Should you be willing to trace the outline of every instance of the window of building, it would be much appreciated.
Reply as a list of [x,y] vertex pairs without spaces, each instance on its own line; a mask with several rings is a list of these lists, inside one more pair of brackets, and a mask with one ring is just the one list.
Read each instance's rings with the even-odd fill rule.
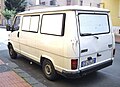
[[71,5],[71,0],[67,0],[67,5]]
[[105,3],[99,3],[100,7],[101,8],[105,8]]
[[64,34],[65,18],[65,14],[61,14],[63,13],[59,14],[47,14],[43,15],[41,29],[41,33],[44,34],[52,35],[59,36],[63,36]]
[[97,7],[100,8],[100,4],[97,4]]
[[83,0],[80,0],[80,6],[83,6]]
[[41,5],[41,0],[39,0],[39,4]]
[[42,5],[45,5],[45,2],[41,2]]
[[92,6],[92,3],[90,3],[90,6]]
[[51,0],[50,3],[50,5],[55,5],[55,0]]

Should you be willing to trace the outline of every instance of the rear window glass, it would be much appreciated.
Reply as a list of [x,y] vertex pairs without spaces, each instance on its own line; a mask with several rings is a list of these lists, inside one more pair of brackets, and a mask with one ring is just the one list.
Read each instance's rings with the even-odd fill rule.
[[79,22],[81,35],[91,35],[94,34],[92,35],[97,34],[109,33],[110,29],[109,31],[109,26],[108,15],[106,14],[79,14]]

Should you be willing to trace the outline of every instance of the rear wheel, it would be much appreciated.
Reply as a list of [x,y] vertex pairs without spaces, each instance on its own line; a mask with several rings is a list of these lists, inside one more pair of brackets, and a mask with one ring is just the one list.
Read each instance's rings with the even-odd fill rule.
[[9,45],[9,54],[12,59],[16,59],[17,58],[17,54],[14,50],[12,45]]
[[43,72],[46,78],[52,81],[56,80],[57,78],[58,77],[53,65],[51,61],[46,59],[43,61],[42,70],[43,68]]

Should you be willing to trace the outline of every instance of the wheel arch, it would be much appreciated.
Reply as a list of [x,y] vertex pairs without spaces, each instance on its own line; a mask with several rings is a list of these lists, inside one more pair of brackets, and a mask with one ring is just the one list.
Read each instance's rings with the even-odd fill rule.
[[10,45],[13,47],[12,43],[10,42],[8,42],[8,50],[10,47]]
[[53,63],[53,65],[55,69],[55,65],[54,60],[50,57],[46,55],[42,55],[40,59],[40,64],[42,67],[43,62],[45,59],[51,61],[52,65]]

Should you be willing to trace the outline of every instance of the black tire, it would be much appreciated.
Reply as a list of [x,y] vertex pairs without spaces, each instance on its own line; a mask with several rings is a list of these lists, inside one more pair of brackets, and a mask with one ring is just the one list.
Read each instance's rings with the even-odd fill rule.
[[12,59],[16,59],[17,58],[17,54],[14,50],[12,46],[13,45],[9,45],[9,54],[11,58]]
[[46,59],[43,61],[42,69],[44,74],[47,79],[53,81],[57,79],[58,77],[57,73],[51,61]]

